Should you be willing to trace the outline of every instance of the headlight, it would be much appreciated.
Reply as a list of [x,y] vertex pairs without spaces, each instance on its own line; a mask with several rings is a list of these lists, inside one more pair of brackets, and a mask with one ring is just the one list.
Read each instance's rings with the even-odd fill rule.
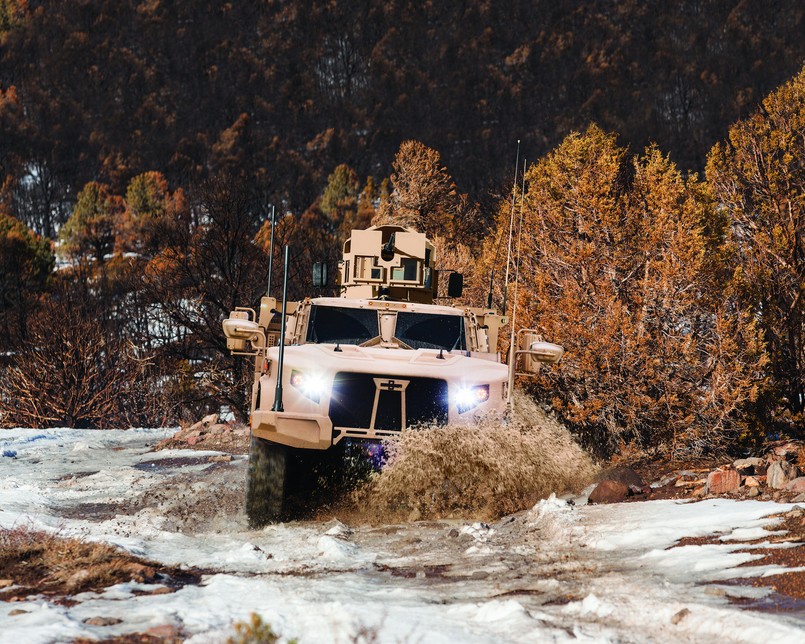
[[291,371],[290,384],[299,391],[306,397],[312,401],[318,403],[322,394],[327,390],[327,382],[322,374],[314,373],[306,373],[295,369]]
[[463,413],[489,400],[490,392],[489,385],[480,385],[471,387],[463,387],[459,388],[455,395],[455,399],[459,413]]

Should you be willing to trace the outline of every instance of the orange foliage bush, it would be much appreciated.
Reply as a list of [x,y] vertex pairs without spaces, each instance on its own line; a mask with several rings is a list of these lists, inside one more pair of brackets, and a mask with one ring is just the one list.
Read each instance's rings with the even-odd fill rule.
[[[593,126],[584,134],[571,134],[554,152],[529,168],[522,214],[522,251],[518,276],[518,326],[536,327],[547,339],[565,345],[566,355],[558,367],[541,372],[533,385],[543,398],[548,398],[566,421],[581,430],[588,443],[606,452],[623,442],[660,447],[674,456],[723,447],[745,427],[744,408],[759,395],[766,358],[752,317],[735,306],[730,278],[713,260],[730,251],[724,230],[702,184],[694,177],[687,179],[654,147],[634,159],[616,145],[614,137]],[[508,233],[509,202],[502,206],[497,228]]]

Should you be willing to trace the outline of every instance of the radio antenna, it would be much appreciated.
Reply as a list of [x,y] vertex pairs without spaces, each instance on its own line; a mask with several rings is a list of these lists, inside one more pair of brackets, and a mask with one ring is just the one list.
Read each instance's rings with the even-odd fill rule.
[[275,208],[273,204],[271,207],[271,229],[270,238],[269,261],[266,297],[270,297],[272,282],[273,252],[274,244],[275,222]]
[[515,284],[512,317],[510,323],[511,334],[509,354],[510,358],[509,371],[509,381],[507,391],[507,401],[511,410],[513,395],[514,378],[516,366],[516,350],[515,346],[516,328],[516,320],[519,284],[520,280],[519,267],[521,248],[523,215],[524,207],[525,183],[526,158],[524,158],[522,185],[522,192],[519,217],[517,246],[515,264],[516,280]]
[[519,170],[519,163],[520,141],[518,138],[517,145],[517,153],[515,169],[514,182],[512,190],[512,200],[510,216],[510,227],[509,232],[507,258],[504,283],[503,298],[503,305],[502,314],[506,315],[506,309],[508,289],[509,271],[511,257],[513,228],[516,194],[517,182],[517,177]]

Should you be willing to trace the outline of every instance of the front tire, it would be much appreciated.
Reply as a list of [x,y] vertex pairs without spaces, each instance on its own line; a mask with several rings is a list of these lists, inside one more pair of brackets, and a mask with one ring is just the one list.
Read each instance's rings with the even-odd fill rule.
[[250,528],[260,528],[270,523],[279,521],[283,518],[287,489],[289,457],[287,446],[270,442],[253,436],[250,443],[246,493],[246,512]]

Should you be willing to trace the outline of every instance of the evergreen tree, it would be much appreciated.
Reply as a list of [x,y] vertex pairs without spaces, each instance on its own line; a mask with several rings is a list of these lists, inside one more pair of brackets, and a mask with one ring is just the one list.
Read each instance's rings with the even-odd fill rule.
[[[696,177],[687,180],[656,148],[649,148],[642,157],[629,158],[613,137],[593,126],[584,134],[572,134],[552,154],[529,168],[522,214],[522,248],[519,271],[511,273],[519,283],[517,326],[538,328],[546,338],[564,345],[567,353],[558,368],[542,371],[536,383],[566,421],[583,430],[590,444],[605,451],[626,442],[663,448],[674,457],[690,451],[696,453],[728,445],[746,425],[745,407],[757,397],[762,380],[763,356],[752,318],[738,309],[730,296],[730,284],[712,272],[706,249],[718,242],[704,234],[712,207]],[[502,206],[499,226],[503,235],[509,232],[509,202]]]
[[[707,177],[718,205],[729,217],[738,252],[742,301],[761,322],[771,363],[771,368],[784,412],[782,420],[802,426],[805,403],[805,197],[805,67],[797,76],[763,100],[763,107],[750,117],[735,124],[730,130],[728,140],[713,147],[708,162]],[[774,412],[774,402],[770,400],[769,411]]]

